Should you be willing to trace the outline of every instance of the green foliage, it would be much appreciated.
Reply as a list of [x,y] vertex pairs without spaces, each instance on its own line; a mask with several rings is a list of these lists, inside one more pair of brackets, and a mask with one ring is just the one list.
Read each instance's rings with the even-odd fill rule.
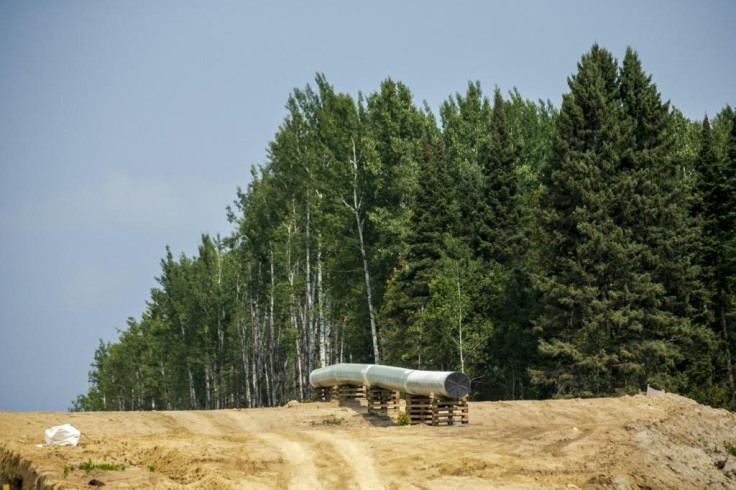
[[389,282],[386,293],[386,300],[383,317],[386,327],[387,350],[390,361],[399,364],[433,369],[454,366],[456,362],[448,365],[446,344],[447,327],[456,322],[446,323],[448,319],[441,310],[447,305],[436,304],[434,300],[438,294],[444,299],[444,292],[437,293],[443,261],[447,256],[447,250],[452,247],[458,211],[451,194],[444,144],[435,134],[425,134],[422,141],[423,145],[422,164],[418,178],[420,183],[411,208],[411,218],[406,240],[407,248],[402,260],[404,265]]
[[736,456],[736,446],[733,445],[726,441],[724,441],[723,445],[728,454],[732,456]]
[[105,471],[125,471],[126,467],[122,465],[111,463],[104,462],[102,463],[93,463],[91,459],[87,461],[79,464],[79,469],[89,472],[93,470],[98,469]]
[[[321,425],[341,425],[345,423],[346,422],[344,418],[342,417],[338,417],[334,414],[331,414],[331,415],[325,418],[321,421]],[[316,425],[315,422],[312,422],[312,425]]]
[[[706,115],[702,126],[700,148],[695,167],[695,189],[692,210],[693,216],[700,225],[700,233],[698,243],[698,262],[700,266],[703,286],[699,296],[701,308],[696,317],[719,338],[713,342],[713,349],[721,352],[720,356],[713,355],[712,371],[716,372],[708,381],[713,387],[717,404],[736,407],[736,384],[734,377],[733,359],[735,343],[731,334],[736,314],[736,284],[734,280],[736,276],[736,212],[734,208],[736,204],[736,116],[731,108],[727,107],[716,118],[717,130],[713,130]],[[724,385],[725,389],[719,389],[719,385]]]
[[194,256],[176,255],[166,248],[157,285],[139,318],[129,318],[116,342],[101,342],[95,352],[87,392],[78,396],[69,410],[209,409],[284,405],[289,400],[308,400],[310,370],[337,362],[384,362],[408,367],[464,371],[472,378],[474,399],[510,399],[553,396],[596,396],[632,393],[648,382],[717,406],[736,406],[733,366],[736,305],[736,116],[729,106],[711,121],[690,121],[662,98],[633,50],[628,49],[621,64],[597,44],[581,58],[559,111],[548,102],[525,100],[515,88],[505,99],[497,88],[490,100],[476,81],[441,105],[438,122],[428,107],[418,108],[408,87],[388,78],[373,92],[355,97],[335,90],[322,75],[288,97],[285,117],[268,146],[268,156],[227,211],[233,234],[224,238],[204,235]]
[[662,103],[651,78],[643,74],[637,56],[629,49],[620,72],[611,54],[596,45],[578,64],[578,73],[569,79],[571,93],[565,95],[559,118],[555,155],[546,171],[540,211],[541,238],[549,245],[542,256],[544,271],[535,281],[543,296],[544,310],[537,322],[542,338],[539,349],[545,360],[544,369],[534,372],[534,381],[559,396],[628,393],[655,379],[670,391],[685,388],[677,374],[709,356],[708,348],[691,351],[694,340],[703,338],[697,325],[690,324],[688,297],[697,289],[696,272],[689,259],[692,241],[686,204],[671,156],[673,151],[668,106]]
[[411,419],[408,415],[404,413],[400,413],[397,418],[397,425],[402,426],[412,425],[411,424]]

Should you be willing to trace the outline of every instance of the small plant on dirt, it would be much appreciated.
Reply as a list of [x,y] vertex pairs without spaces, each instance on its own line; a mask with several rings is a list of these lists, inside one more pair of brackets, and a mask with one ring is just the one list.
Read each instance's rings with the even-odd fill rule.
[[63,470],[63,478],[66,480],[68,476],[71,469],[69,466],[65,466]]
[[404,413],[400,413],[398,416],[397,421],[397,425],[402,426],[410,425],[411,423],[411,419],[408,415]]
[[95,469],[98,469],[106,471],[124,471],[126,466],[117,464],[104,462],[102,463],[93,463],[91,459],[86,462],[80,463],[79,468],[86,471],[84,472],[89,472]]
[[331,416],[323,420],[322,423],[324,425],[340,425],[344,423],[345,423],[345,419],[341,417],[338,418],[335,414],[331,414]]
[[156,469],[154,465],[150,465],[149,464],[148,469],[150,472],[155,472]]
[[736,446],[733,445],[728,442],[724,442],[724,447],[725,449],[730,455],[735,456],[736,456]]

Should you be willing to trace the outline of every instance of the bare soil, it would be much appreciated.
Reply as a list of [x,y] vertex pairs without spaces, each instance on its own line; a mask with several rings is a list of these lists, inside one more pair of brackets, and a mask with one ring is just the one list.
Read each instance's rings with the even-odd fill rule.
[[[23,488],[91,488],[90,483],[104,484],[105,488],[288,488],[405,489],[500,488],[736,488],[736,458],[725,450],[724,443],[736,445],[736,414],[703,406],[682,397],[669,394],[662,396],[639,396],[619,398],[470,403],[470,426],[461,427],[398,426],[392,419],[367,416],[364,406],[332,403],[295,403],[279,408],[236,410],[160,412],[37,413],[0,412],[0,482]],[[77,447],[41,447],[44,429],[68,422],[80,430],[83,435]],[[79,470],[80,462],[125,464],[125,471]]]

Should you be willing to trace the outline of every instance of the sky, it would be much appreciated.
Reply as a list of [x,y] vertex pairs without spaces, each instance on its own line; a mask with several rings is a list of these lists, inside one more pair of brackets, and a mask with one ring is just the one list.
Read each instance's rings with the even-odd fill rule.
[[477,79],[489,94],[496,85],[504,92],[516,87],[525,98],[549,100],[557,107],[580,57],[595,41],[622,60],[627,45],[634,48],[662,94],[691,119],[713,116],[727,104],[736,105],[736,2],[725,0],[697,1],[412,1],[127,1],[38,1],[4,0],[0,2],[0,411],[66,411],[78,394],[87,392],[87,373],[100,340],[114,341],[129,317],[141,317],[168,244],[174,253],[195,254],[201,233],[230,235],[225,208],[248,183],[251,166],[267,162],[267,146],[285,115],[288,93],[313,81],[316,73],[323,72],[337,91],[353,94],[374,92],[387,76],[406,83],[419,105],[426,101],[435,112],[443,101]]

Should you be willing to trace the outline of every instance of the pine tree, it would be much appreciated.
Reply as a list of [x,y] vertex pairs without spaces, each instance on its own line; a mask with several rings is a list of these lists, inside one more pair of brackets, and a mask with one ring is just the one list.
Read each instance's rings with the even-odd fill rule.
[[673,120],[668,103],[663,103],[655,85],[643,70],[637,54],[629,47],[622,63],[620,79],[620,94],[624,112],[623,122],[627,135],[617,187],[616,219],[627,232],[634,279],[629,284],[631,308],[629,332],[622,340],[620,360],[621,374],[633,386],[649,383],[670,389],[680,389],[677,373],[689,362],[684,350],[689,350],[699,326],[689,324],[691,298],[698,287],[697,270],[692,261],[693,245],[695,238],[687,207],[687,186],[678,172],[679,162],[675,154]]
[[697,288],[696,271],[691,262],[691,234],[682,182],[678,177],[674,156],[670,113],[632,49],[627,51],[619,78],[616,63],[608,53],[595,46],[580,62],[578,74],[570,79],[571,93],[565,96],[558,124],[557,152],[545,174],[540,223],[547,250],[543,255],[543,275],[537,283],[543,295],[544,311],[538,322],[546,370],[534,372],[536,381],[546,385],[557,395],[581,394],[592,395],[634,392],[646,382],[668,389],[688,388],[681,383],[681,371],[696,372],[709,362],[710,339],[707,332],[688,322],[690,299]]
[[728,393],[720,396],[721,400],[711,400],[716,404],[734,401],[734,376],[732,362],[731,342],[728,335],[729,313],[733,308],[733,283],[736,271],[733,255],[736,232],[733,227],[736,186],[732,159],[734,130],[729,131],[727,141],[727,149],[723,164],[721,164],[708,117],[703,120],[701,139],[701,147],[696,166],[698,172],[695,211],[701,222],[701,235],[699,256],[703,280],[706,291],[706,301],[700,316],[701,320],[720,336],[720,350],[722,354],[722,374],[718,375],[715,384],[720,380],[727,386]]
[[730,129],[726,141],[726,148],[724,161],[722,169],[721,188],[720,194],[724,197],[720,215],[720,229],[723,234],[723,253],[724,261],[719,272],[722,286],[722,309],[718,312],[721,326],[720,332],[724,346],[727,363],[727,374],[731,392],[729,403],[731,409],[736,408],[736,389],[733,370],[732,361],[736,355],[736,310],[736,111],[728,106],[724,112],[727,119],[730,119]]
[[486,261],[492,261],[502,265],[508,265],[519,253],[519,208],[517,198],[517,179],[515,171],[516,150],[511,138],[504,108],[504,102],[499,89],[495,89],[490,129],[490,136],[480,154],[480,159],[484,175],[484,198],[482,202],[478,230],[478,253]]
[[400,364],[428,368],[438,361],[427,353],[428,347],[436,352],[437,333],[424,323],[422,315],[430,298],[430,284],[436,275],[438,264],[446,255],[447,244],[452,241],[457,222],[458,210],[454,200],[447,170],[443,142],[435,131],[425,133],[422,142],[423,151],[417,190],[413,200],[407,240],[407,250],[387,287],[384,309],[384,316],[387,326],[389,358]]
[[496,89],[494,97],[490,147],[483,155],[486,178],[486,203],[487,217],[486,228],[489,232],[482,241],[481,254],[490,265],[498,264],[503,276],[503,293],[498,304],[485,305],[484,314],[493,320],[494,330],[487,353],[488,361],[496,367],[490,371],[497,373],[495,379],[491,377],[490,396],[516,399],[528,396],[528,376],[525,368],[533,362],[535,340],[532,329],[531,319],[535,313],[536,300],[529,281],[529,253],[518,192],[519,180],[517,170],[520,147],[512,140],[511,127],[506,115],[506,104],[501,95],[500,90]]
[[578,73],[569,79],[570,93],[565,95],[559,119],[555,155],[545,173],[540,213],[542,260],[543,273],[536,282],[543,296],[544,310],[537,324],[541,337],[540,352],[546,359],[544,369],[533,373],[535,381],[559,396],[580,395],[590,396],[617,392],[633,369],[625,351],[621,350],[622,341],[632,332],[643,328],[637,317],[641,313],[630,308],[641,276],[631,263],[637,247],[629,241],[630,233],[619,221],[615,207],[624,196],[620,195],[622,152],[628,142],[620,100],[616,61],[609,52],[595,45],[578,63]]

